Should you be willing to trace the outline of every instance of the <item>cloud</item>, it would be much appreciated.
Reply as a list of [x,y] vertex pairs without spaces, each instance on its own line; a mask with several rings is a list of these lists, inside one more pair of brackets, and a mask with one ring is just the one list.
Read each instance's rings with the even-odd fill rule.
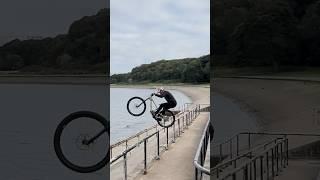
[[128,72],[134,67],[146,63],[162,59],[169,59],[189,57],[198,57],[209,53],[210,43],[210,0],[146,0],[119,0],[111,2],[111,73],[119,73]]

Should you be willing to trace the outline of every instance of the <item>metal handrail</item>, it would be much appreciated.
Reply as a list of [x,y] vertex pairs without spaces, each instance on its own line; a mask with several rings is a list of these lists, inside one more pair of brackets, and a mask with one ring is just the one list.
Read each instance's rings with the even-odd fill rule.
[[[320,134],[306,133],[288,133],[266,132],[241,132],[224,141],[218,144],[213,147],[220,147],[220,160],[222,160],[222,148],[224,144],[230,145],[230,150],[229,155],[231,160],[219,164],[214,167],[210,172],[216,172],[217,179],[224,179],[231,176],[233,180],[237,179],[240,171],[243,171],[242,175],[244,180],[252,179],[247,177],[253,173],[255,178],[257,174],[256,162],[261,167],[257,169],[261,171],[260,172],[261,180],[265,175],[268,180],[270,176],[274,177],[279,171],[279,169],[284,168],[288,166],[289,152],[288,137],[293,136],[316,137],[320,137]],[[253,135],[270,136],[277,136],[277,140],[276,140],[274,145],[270,147],[268,144],[268,148],[264,150],[255,156],[250,156],[248,160],[241,161],[241,164],[240,164],[234,161],[240,158],[244,155],[239,155],[239,139],[240,135],[247,135],[248,149],[255,148],[251,143],[251,139]],[[227,170],[232,172],[226,173],[220,173],[219,168],[228,163],[235,166],[232,169]],[[232,150],[232,145],[236,145],[236,151]],[[236,152],[235,158],[232,158],[234,152]],[[271,163],[272,172],[269,168]],[[254,167],[252,171],[252,166]],[[250,166],[250,169],[247,168]]]
[[[260,179],[263,179],[265,172],[268,180],[269,179],[270,171],[270,167],[269,169],[270,162],[269,162],[271,159],[271,176],[274,177],[275,173],[279,172],[281,168],[285,168],[288,164],[288,138],[285,136],[284,138],[280,138],[280,141],[275,141],[275,144],[268,148],[263,151],[262,152],[246,161],[239,166],[232,170],[226,174],[220,177],[217,175],[217,179],[223,180],[231,176],[233,180],[237,179],[236,173],[243,171],[243,175],[244,179],[250,179],[248,178],[252,176],[253,173],[254,177],[253,179],[256,179],[257,175],[256,171],[257,171],[256,163],[258,159],[259,161],[260,159]],[[270,150],[271,152],[271,158],[269,155]],[[253,163],[253,171],[251,168]],[[266,158],[265,162],[264,158]]]
[[265,147],[263,148],[266,149],[266,145],[267,146],[283,138],[276,138],[274,139],[273,139],[265,143],[263,143],[259,145],[255,146],[255,147],[248,150],[243,153],[236,156],[236,157],[224,162],[222,162],[216,165],[215,167],[211,168],[211,172],[218,171],[218,170],[226,165],[231,164],[231,163],[236,161],[244,157],[248,157],[249,153],[252,157],[252,153],[257,150],[261,148],[261,147]]
[[207,123],[205,127],[198,147],[194,158],[195,174],[195,179],[198,180],[198,176],[200,175],[200,180],[204,172],[206,175],[210,175],[210,170],[204,167],[203,168],[204,164],[206,155],[208,144],[209,142],[210,144],[210,138],[213,137],[213,129],[210,128],[210,116]]
[[[147,140],[156,135],[157,135],[157,159],[161,158],[160,157],[160,130],[166,129],[167,131],[166,130],[167,148],[169,145],[169,128],[161,128],[163,129],[159,129],[154,133],[144,138],[140,141],[132,146],[128,148],[119,155],[112,159],[110,164],[111,164],[123,157],[124,161],[124,179],[127,180],[127,154],[131,151],[137,147],[141,144],[144,143],[144,173],[147,173]],[[183,114],[183,120],[184,122],[184,117],[186,117],[186,127],[190,125],[195,118],[200,114],[200,107],[201,106],[197,105],[193,109],[185,114]],[[180,119],[178,119],[179,131],[179,135],[180,133]],[[175,125],[173,125],[174,137],[173,137],[175,140]],[[183,127],[184,129],[184,125],[183,123]]]
[[[159,125],[155,125],[151,127],[143,130],[136,134],[128,137],[125,139],[119,141],[115,143],[110,146],[112,148],[116,147],[122,144],[127,143],[125,142],[135,138],[144,133],[157,127]],[[176,113],[175,116],[179,116],[185,113],[186,112],[188,111],[181,111],[181,113],[180,111],[177,115]],[[187,104],[190,104],[191,105],[195,103],[185,103],[184,106]],[[203,105],[201,104],[197,104],[197,106],[199,105]],[[183,109],[185,110],[185,108]]]

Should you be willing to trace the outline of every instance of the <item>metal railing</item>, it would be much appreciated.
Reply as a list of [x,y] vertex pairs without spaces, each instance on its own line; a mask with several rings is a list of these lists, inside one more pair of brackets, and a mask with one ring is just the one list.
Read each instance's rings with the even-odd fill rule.
[[238,163],[249,158],[251,158],[256,154],[260,153],[261,151],[265,150],[271,145],[275,142],[279,140],[279,138],[275,138],[271,140],[256,146],[241,153],[237,156],[232,159],[225,161],[223,161],[215,166],[215,167],[211,169],[212,174],[216,174],[216,177],[219,178],[219,174],[221,170],[225,169],[230,166],[231,166],[234,168],[236,168]]
[[260,153],[252,157],[240,164],[239,166],[217,178],[220,180],[226,180],[230,179],[235,180],[240,179],[249,180],[254,179],[254,180],[258,179],[262,180],[265,179],[269,180],[271,177],[273,178],[284,168],[288,165],[288,137],[279,138],[279,139],[275,141],[273,145]]
[[210,118],[209,118],[202,135],[200,143],[196,152],[196,154],[194,159],[195,173],[195,180],[201,180],[203,176],[203,173],[210,176],[210,170],[204,167],[205,162],[206,158],[207,151],[208,145],[212,139],[213,135],[213,129],[210,124]]
[[[234,180],[241,179],[247,180],[264,179],[271,179],[279,174],[282,169],[288,166],[289,155],[290,157],[288,136],[311,137],[320,137],[320,134],[294,133],[283,133],[261,132],[262,133],[254,132],[243,132],[235,135],[225,141],[215,145],[212,149],[218,149],[218,156],[216,156],[219,161],[211,170],[213,177],[220,180],[226,180],[230,179]],[[261,136],[271,138],[271,140],[267,140],[267,142],[258,144],[255,141],[254,136]],[[255,139],[259,142],[264,138]],[[263,147],[263,149],[259,151],[260,148]]]
[[[126,147],[122,150],[124,151],[128,149],[131,146],[138,143],[142,139],[145,137],[147,137],[149,133],[153,133],[159,130],[163,130],[166,128],[163,128],[157,124],[153,126],[144,130],[125,139],[119,141],[115,143],[110,146],[110,158],[114,157],[113,149],[123,146]],[[188,106],[195,105],[191,103],[185,103],[181,109],[181,112],[175,115],[176,119],[177,118],[176,122],[178,124],[178,128],[183,128],[184,128],[189,124],[188,119],[191,115],[187,115],[186,111],[187,112],[191,111],[192,112],[195,108],[192,108],[190,111]],[[129,142],[131,141],[135,141],[133,144]],[[173,127],[175,130],[175,124]],[[200,109],[200,107],[196,107],[199,109]],[[180,129],[179,130],[178,132],[181,132]],[[160,128],[160,129],[158,128],[159,126]],[[201,105],[196,105],[199,106]],[[179,134],[180,137],[180,133]]]
[[[127,139],[116,144],[117,145],[125,143],[126,145],[126,149],[119,155],[111,159],[110,164],[112,164],[119,160],[119,159],[123,158],[124,166],[123,164],[124,178],[126,180],[128,179],[127,164],[128,153],[129,153],[136,148],[140,146],[140,144],[143,144],[144,148],[144,153],[143,151],[144,157],[144,167],[143,171],[145,175],[147,172],[147,154],[148,148],[147,150],[148,140],[153,137],[156,136],[157,140],[157,148],[156,146],[157,152],[157,156],[153,159],[160,159],[160,155],[161,153],[160,149],[163,145],[160,144],[160,133],[162,130],[166,131],[166,141],[165,150],[167,150],[168,149],[170,140],[169,135],[170,128],[172,129],[173,133],[172,141],[170,142],[174,143],[176,138],[180,136],[184,129],[187,129],[188,127],[193,121],[200,113],[200,105],[195,105],[192,109],[185,112],[181,112],[175,116],[178,116],[176,120],[174,125],[168,128],[164,128],[158,129],[153,133],[143,138],[133,145],[129,147],[128,144],[128,139],[132,139],[133,137],[137,137],[137,135],[131,137]],[[111,148],[115,148],[114,144]]]

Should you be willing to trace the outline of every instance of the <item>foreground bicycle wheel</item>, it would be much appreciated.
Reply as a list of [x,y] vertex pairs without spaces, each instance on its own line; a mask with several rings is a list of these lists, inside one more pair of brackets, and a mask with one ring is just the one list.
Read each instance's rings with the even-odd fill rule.
[[127,103],[127,109],[130,114],[134,116],[138,116],[142,115],[145,111],[146,109],[146,105],[145,100],[139,97],[132,97],[132,99],[131,97]]
[[172,126],[175,122],[175,117],[173,112],[169,110],[165,110],[161,112],[160,111],[159,115],[161,119],[162,120],[157,120],[158,124],[162,127],[163,127],[167,128]]
[[96,171],[100,169],[106,165],[109,161],[109,131],[108,133],[109,126],[105,118],[98,114],[93,112],[87,111],[79,111],[74,113],[73,113],[64,118],[57,128],[54,135],[54,148],[57,155],[60,161],[67,167],[77,172],[84,173],[88,173]]

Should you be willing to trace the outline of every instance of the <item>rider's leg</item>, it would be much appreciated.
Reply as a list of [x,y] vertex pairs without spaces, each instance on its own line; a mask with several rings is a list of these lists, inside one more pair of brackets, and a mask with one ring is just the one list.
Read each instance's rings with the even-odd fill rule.
[[160,104],[160,105],[156,111],[155,114],[158,114],[160,111],[161,110],[167,105],[165,104],[169,104],[167,103],[164,103]]
[[161,112],[163,115],[165,111],[173,107],[173,105],[169,103],[165,103],[163,106],[163,110]]

